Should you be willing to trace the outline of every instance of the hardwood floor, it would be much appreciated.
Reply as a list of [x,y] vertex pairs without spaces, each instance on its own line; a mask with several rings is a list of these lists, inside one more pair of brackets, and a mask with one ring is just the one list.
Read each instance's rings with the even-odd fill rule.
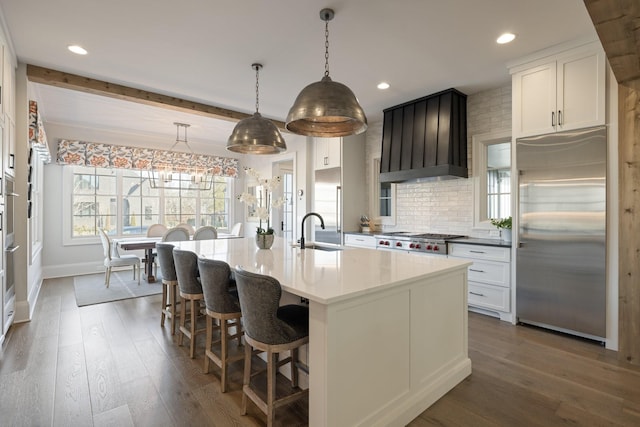
[[[72,278],[45,280],[33,321],[13,326],[0,354],[0,426],[191,426],[263,426],[265,416],[249,403],[249,416],[240,416],[242,363],[235,364],[230,372],[227,394],[219,393],[218,373],[202,374],[203,356],[202,341],[195,360],[188,358],[188,346],[177,347],[168,327],[160,328],[160,295],[78,308],[75,303]],[[469,352],[473,365],[473,374],[414,420],[409,426],[471,426],[640,425],[640,368],[618,361],[615,354],[596,344],[524,326],[516,327],[489,317],[469,313]],[[307,425],[307,400],[277,410],[276,420],[279,425],[290,426]]]

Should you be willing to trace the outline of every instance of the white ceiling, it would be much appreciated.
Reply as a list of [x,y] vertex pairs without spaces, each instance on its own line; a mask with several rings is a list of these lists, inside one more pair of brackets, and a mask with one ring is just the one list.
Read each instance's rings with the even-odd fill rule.
[[[320,80],[324,71],[324,22],[319,19],[320,8],[332,7],[337,14],[330,24],[330,75],[334,80],[348,85],[358,97],[371,123],[382,118],[382,109],[454,86],[468,95],[509,83],[509,76],[505,63],[550,46],[578,38],[597,37],[582,0],[330,0],[323,2],[308,0],[181,0],[0,0],[0,5],[19,61],[248,113],[255,110],[255,73],[250,64],[260,62],[265,66],[260,73],[260,112],[266,117],[284,120],[297,94],[305,85]],[[81,126],[175,139],[175,121],[190,123],[189,142],[224,145],[234,124],[42,85],[36,85],[35,92],[46,123]],[[515,32],[519,37],[509,45],[497,45],[494,40],[504,31]],[[90,52],[85,56],[72,55],[65,47],[78,43]],[[392,86],[386,91],[377,90],[376,84],[384,80]]]

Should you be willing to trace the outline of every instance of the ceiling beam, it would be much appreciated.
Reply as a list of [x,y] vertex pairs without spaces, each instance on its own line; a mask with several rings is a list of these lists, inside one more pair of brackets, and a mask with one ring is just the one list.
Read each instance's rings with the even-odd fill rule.
[[[245,113],[165,95],[108,82],[59,71],[33,65],[27,63],[27,77],[29,81],[108,97],[181,112],[236,122],[252,115]],[[270,119],[281,131],[286,131],[284,122]]]
[[616,78],[619,84],[634,84],[640,77],[640,2],[636,0],[583,0],[590,15]]

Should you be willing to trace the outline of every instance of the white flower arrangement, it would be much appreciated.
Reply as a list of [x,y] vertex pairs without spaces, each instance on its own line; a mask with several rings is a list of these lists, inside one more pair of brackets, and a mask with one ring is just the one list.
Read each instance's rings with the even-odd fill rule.
[[[283,206],[286,201],[285,197],[280,197],[273,201],[272,195],[273,191],[281,184],[281,176],[273,177],[269,179],[262,179],[257,171],[252,168],[245,168],[245,173],[257,181],[259,185],[260,196],[246,192],[243,192],[238,198],[239,201],[251,206],[255,206],[255,213],[259,220],[259,226],[257,229],[257,234],[273,234],[274,230],[270,226],[270,222],[271,210]],[[266,221],[266,230],[263,226],[263,221]]]

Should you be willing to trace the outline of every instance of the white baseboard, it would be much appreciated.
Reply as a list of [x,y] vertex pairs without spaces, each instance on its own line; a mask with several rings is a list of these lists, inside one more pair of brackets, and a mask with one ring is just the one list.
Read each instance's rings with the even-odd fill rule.
[[60,265],[48,266],[43,266],[43,278],[47,279],[73,276],[80,275],[93,274],[106,271],[103,265],[101,262],[92,262],[90,263],[81,263]]

